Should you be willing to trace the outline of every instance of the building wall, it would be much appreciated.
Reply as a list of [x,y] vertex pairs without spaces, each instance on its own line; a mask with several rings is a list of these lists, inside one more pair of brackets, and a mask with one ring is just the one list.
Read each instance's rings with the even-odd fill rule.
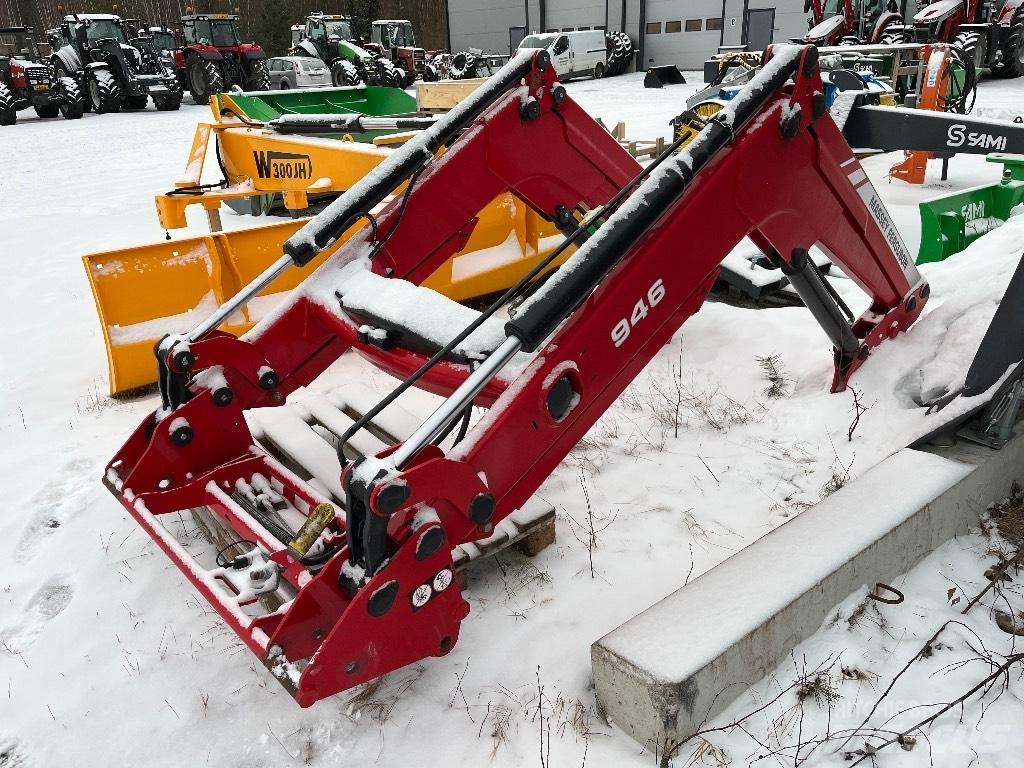
[[578,29],[582,27],[597,28],[606,26],[606,3],[593,0],[545,0],[545,30],[559,30]]
[[651,66],[673,64],[682,69],[700,69],[704,60],[717,50],[721,34],[717,26],[721,17],[721,0],[689,0],[685,4],[674,0],[646,0],[643,47],[637,63],[640,68]]
[[774,41],[781,42],[801,37],[806,33],[808,15],[803,12],[803,3],[799,0],[745,0],[725,0],[725,16],[723,45],[743,45],[742,39],[744,6],[752,9],[775,8]]
[[609,30],[625,30],[640,48],[637,67],[673,64],[683,69],[700,70],[705,60],[716,52],[719,45],[743,45],[745,10],[775,9],[773,41],[778,42],[802,36],[807,28],[802,0],[624,0],[547,0],[543,0],[545,16],[542,24],[539,0],[447,0],[452,49],[456,51],[474,47],[497,53],[508,53],[509,27],[525,24],[525,3],[529,3],[528,32],[573,28],[606,26]]
[[539,3],[535,0],[448,0],[448,25],[450,33],[452,51],[463,51],[474,47],[490,53],[509,54],[509,31],[511,27],[527,25],[527,12],[529,16],[528,32],[537,30],[540,22]]

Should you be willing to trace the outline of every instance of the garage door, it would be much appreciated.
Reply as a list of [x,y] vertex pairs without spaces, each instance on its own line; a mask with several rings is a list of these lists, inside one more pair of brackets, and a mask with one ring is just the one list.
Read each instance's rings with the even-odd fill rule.
[[650,66],[673,64],[683,69],[701,69],[704,60],[716,52],[721,36],[721,3],[703,1],[683,3],[662,1],[647,3],[647,21],[645,29],[643,61],[637,65]]

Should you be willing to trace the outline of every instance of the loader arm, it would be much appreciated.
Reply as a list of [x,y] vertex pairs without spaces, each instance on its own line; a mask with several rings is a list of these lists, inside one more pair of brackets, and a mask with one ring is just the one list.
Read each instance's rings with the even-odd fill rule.
[[[836,366],[831,389],[840,390],[873,348],[911,326],[929,294],[873,188],[827,112],[814,47],[781,47],[744,90],[677,156],[673,147],[644,172],[556,83],[545,51],[514,59],[468,101],[396,152],[287,241],[285,258],[190,334],[166,338],[158,350],[164,406],[138,428],[107,468],[106,485],[303,706],[428,656],[449,653],[469,608],[452,579],[452,547],[487,537],[525,501],[688,317],[699,309],[724,257],[746,235],[779,262],[832,343]],[[317,527],[326,497],[268,456],[250,434],[242,411],[283,404],[286,395],[311,382],[350,347],[397,374],[417,369],[417,384],[450,397],[405,440],[345,467],[337,495],[345,509]],[[420,337],[465,308],[439,307],[437,296],[414,286],[459,249],[482,205],[507,190],[562,226],[581,247],[501,328],[475,347],[466,338],[467,360],[445,358],[444,333],[432,358]],[[200,569],[159,523],[159,515],[205,506],[255,549],[249,564]],[[211,330],[290,263],[307,264],[347,235],[348,239],[283,308],[241,339]],[[295,537],[312,536],[323,547],[316,563],[301,556],[255,511],[233,502],[233,491],[270,483],[287,513],[307,520]],[[805,254],[817,243],[873,298],[870,309],[854,322]],[[447,456],[437,440],[474,403],[492,408]],[[258,592],[278,589],[278,578],[292,589],[283,607],[256,617],[239,609]],[[350,232],[371,208],[408,178],[408,186],[368,227]],[[246,567],[258,587],[239,589],[237,572]],[[341,454],[359,421],[337,441]]]

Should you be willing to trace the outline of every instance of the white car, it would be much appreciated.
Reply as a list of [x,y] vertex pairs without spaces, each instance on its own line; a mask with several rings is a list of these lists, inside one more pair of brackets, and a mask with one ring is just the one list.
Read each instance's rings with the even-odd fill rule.
[[279,89],[328,87],[332,85],[330,74],[323,61],[317,58],[293,56],[271,58],[267,60],[271,86],[271,90]]
[[533,34],[523,38],[516,50],[545,48],[549,50],[556,73],[564,80],[573,77],[592,76],[597,79],[603,76],[607,63],[607,49],[605,32],[600,30],[555,33]]

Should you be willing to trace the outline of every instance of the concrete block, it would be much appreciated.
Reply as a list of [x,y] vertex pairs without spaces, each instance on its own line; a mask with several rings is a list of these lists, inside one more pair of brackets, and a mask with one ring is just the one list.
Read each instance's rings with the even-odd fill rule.
[[651,750],[670,748],[701,728],[702,724],[725,709],[744,689],[774,669],[796,645],[816,632],[833,608],[864,585],[894,581],[942,543],[976,525],[980,510],[1006,496],[1012,483],[1024,476],[1024,438],[1016,437],[1001,452],[961,442],[950,448],[899,451],[832,495],[607,634],[592,646],[593,673],[599,710],[609,720]]

